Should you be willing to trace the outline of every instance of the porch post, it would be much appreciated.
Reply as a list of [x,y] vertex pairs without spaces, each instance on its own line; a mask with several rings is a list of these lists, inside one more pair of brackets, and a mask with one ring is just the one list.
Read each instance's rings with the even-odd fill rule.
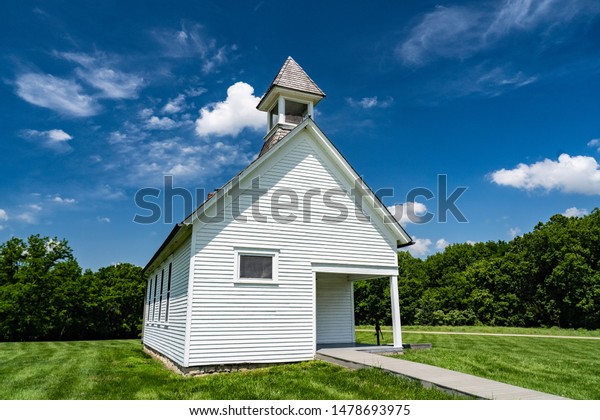
[[393,343],[394,347],[402,348],[401,324],[399,302],[398,289],[397,276],[390,276],[390,289],[391,307],[393,338]]

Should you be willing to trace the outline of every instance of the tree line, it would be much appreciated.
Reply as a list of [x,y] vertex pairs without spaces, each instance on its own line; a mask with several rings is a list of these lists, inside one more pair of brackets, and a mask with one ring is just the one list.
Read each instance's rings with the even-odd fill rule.
[[[531,327],[550,327],[600,329],[600,210],[596,209],[591,214],[581,217],[552,216],[546,223],[539,223],[532,231],[510,241],[492,241],[484,243],[450,245],[442,252],[421,260],[405,252],[398,253],[399,271],[399,294],[402,322],[409,325],[477,325]],[[384,325],[391,323],[388,279],[355,283],[355,318],[358,324],[374,324],[377,319]]]
[[113,338],[133,338],[138,336],[141,330],[144,284],[141,278],[141,268],[127,263],[118,264],[102,268],[95,272],[88,270],[82,271],[66,241],[34,235],[25,240],[12,238],[0,246],[0,341],[100,339]]
[[[510,241],[491,241],[484,243],[450,245],[442,252],[421,260],[405,252],[399,252],[399,294],[402,322],[409,325],[477,325],[600,329],[600,210],[595,209],[590,215],[579,217],[552,216],[548,222],[538,224],[532,231]],[[141,268],[124,262],[94,271],[81,269],[66,241],[34,235],[25,240],[13,238],[0,245],[0,341],[136,338],[141,332],[144,291]],[[391,325],[389,286],[388,278],[355,283],[355,319],[357,324]]]

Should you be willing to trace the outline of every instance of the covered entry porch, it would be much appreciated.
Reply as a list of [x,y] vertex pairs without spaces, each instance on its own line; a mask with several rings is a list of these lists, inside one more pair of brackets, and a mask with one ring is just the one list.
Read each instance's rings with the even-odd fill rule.
[[397,277],[398,267],[384,267],[344,264],[325,264],[313,263],[313,343],[315,354],[318,348],[345,347],[354,345],[355,337],[353,282],[360,280],[366,280],[385,277],[389,277],[393,338],[393,348],[397,351],[402,349],[401,327]]

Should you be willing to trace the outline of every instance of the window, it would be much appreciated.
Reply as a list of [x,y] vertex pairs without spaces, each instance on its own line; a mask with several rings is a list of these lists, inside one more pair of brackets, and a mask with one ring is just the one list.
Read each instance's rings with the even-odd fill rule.
[[169,263],[168,272],[167,290],[166,293],[166,303],[165,318],[165,322],[168,322],[169,311],[170,295],[171,284],[172,270],[172,263]]
[[161,318],[163,297],[163,292],[164,276],[165,272],[164,268],[162,269],[160,287],[159,302],[158,309],[159,307],[158,314],[158,322],[161,322]]
[[155,279],[154,286],[153,305],[153,311],[152,321],[156,320],[155,319],[156,311],[156,298],[157,294],[158,278],[158,274],[156,274]]
[[236,249],[236,268],[235,281],[246,282],[266,282],[271,283],[277,281],[278,261],[278,250],[244,249]]
[[273,256],[245,255],[241,254],[240,257],[240,278],[270,279],[272,279]]
[[150,278],[148,279],[147,308],[146,320],[148,323],[151,319],[151,314],[152,288],[152,279]]
[[171,288],[173,271],[172,262],[172,256],[166,261],[162,266],[158,267],[155,275],[150,277],[148,281],[147,294],[147,310],[146,323],[168,323],[169,315],[171,292]]
[[268,130],[272,129],[278,123],[279,119],[279,114],[278,105],[274,105],[276,106],[271,110],[269,114],[270,116],[269,121],[269,125]]

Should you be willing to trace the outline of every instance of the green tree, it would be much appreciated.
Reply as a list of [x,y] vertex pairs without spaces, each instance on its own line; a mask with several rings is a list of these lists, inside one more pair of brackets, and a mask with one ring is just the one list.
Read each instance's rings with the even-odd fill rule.
[[77,282],[81,272],[66,241],[32,234],[26,242],[18,238],[13,238],[0,246],[0,339],[5,340],[34,340],[52,338],[61,330],[60,316],[61,308],[57,307],[55,297],[58,289],[62,288],[66,283]]
[[142,279],[142,268],[126,262],[99,269],[93,276],[93,283],[92,290],[97,299],[93,302],[94,310],[94,315],[91,320],[97,337],[104,338],[131,338],[139,336],[141,332],[142,315],[144,300],[144,283]]

